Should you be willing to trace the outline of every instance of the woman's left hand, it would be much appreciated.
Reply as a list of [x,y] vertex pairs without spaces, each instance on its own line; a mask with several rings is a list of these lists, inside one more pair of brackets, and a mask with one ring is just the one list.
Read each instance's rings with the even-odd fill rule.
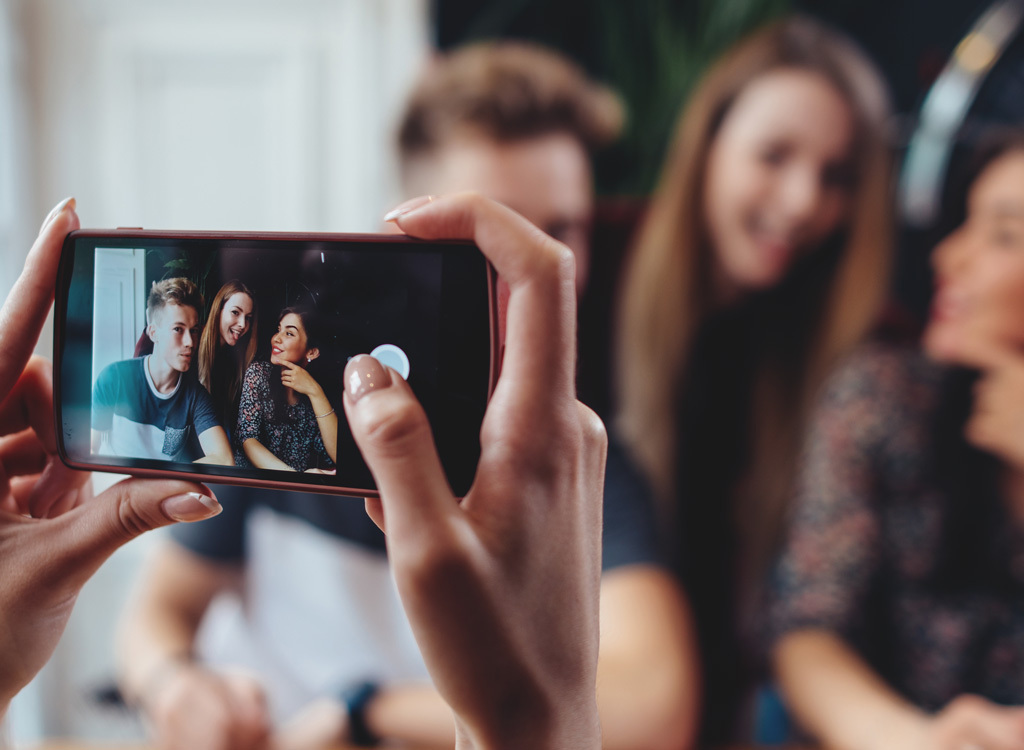
[[966,437],[973,445],[990,452],[1011,463],[1019,469],[1024,469],[1024,355],[1012,350],[991,350],[977,353],[974,364],[982,370],[982,376],[975,386],[973,410],[966,426]]
[[282,384],[290,388],[299,393],[312,397],[322,394],[322,389],[314,378],[310,375],[306,369],[294,363],[283,361],[284,370],[282,372]]
[[81,587],[105,559],[120,546],[145,531],[177,521],[194,521],[216,514],[221,508],[208,489],[194,483],[166,480],[126,480],[94,498],[86,474],[70,470],[58,459],[53,411],[52,374],[50,363],[30,356],[52,303],[57,268],[65,235],[79,226],[73,202],[67,201],[52,211],[27,258],[24,270],[0,310],[0,717],[11,697],[29,681],[52,654]]

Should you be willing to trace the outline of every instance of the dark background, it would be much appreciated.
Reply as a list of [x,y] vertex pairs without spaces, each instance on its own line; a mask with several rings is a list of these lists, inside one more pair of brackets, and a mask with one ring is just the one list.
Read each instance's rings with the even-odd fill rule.
[[[916,129],[922,101],[963,37],[987,9],[999,3],[986,0],[633,0],[434,0],[435,41],[442,50],[475,40],[510,38],[533,40],[563,51],[624,98],[628,120],[622,139],[595,159],[598,199],[590,284],[580,304],[579,396],[605,417],[611,412],[609,342],[622,262],[633,231],[654,188],[677,115],[701,72],[732,43],[762,24],[787,13],[800,12],[831,23],[857,41],[878,66],[889,86],[895,112],[890,128],[896,186],[908,143]],[[926,315],[932,287],[928,256],[938,240],[960,222],[963,195],[957,175],[962,172],[977,138],[994,124],[1024,124],[1024,35],[1019,34],[988,74],[959,133],[943,187],[944,208],[939,219],[927,226],[911,226],[897,214],[897,249],[891,313],[910,337]]]

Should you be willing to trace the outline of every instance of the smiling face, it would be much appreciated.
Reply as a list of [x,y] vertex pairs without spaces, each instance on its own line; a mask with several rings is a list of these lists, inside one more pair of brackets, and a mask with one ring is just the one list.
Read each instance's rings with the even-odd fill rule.
[[934,252],[935,292],[924,340],[925,350],[934,359],[955,364],[971,365],[977,361],[978,355],[993,349],[1024,350],[1024,150],[1017,149],[1005,153],[990,164],[973,183],[969,191],[966,221],[940,244]]
[[308,337],[300,316],[294,313],[288,313],[281,318],[276,332],[271,340],[271,363],[279,365],[288,362],[306,366],[310,360],[315,359],[319,353],[316,348],[308,348]]
[[706,227],[723,293],[728,296],[769,288],[781,281],[797,258],[812,251],[847,219],[851,201],[851,180],[854,125],[849,103],[826,78],[819,74],[799,69],[781,69],[764,74],[746,86],[733,102],[711,144],[706,166],[704,215]]
[[198,312],[193,307],[170,303],[154,310],[147,332],[153,343],[153,356],[167,364],[170,368],[179,372],[189,371],[199,340]]
[[225,301],[220,317],[219,326],[221,342],[233,347],[248,331],[251,325],[253,309],[253,302],[250,296],[243,292],[237,292]]

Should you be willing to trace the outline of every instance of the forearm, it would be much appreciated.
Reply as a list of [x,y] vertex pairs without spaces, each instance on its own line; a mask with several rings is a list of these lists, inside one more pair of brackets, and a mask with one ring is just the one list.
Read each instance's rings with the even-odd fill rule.
[[169,541],[158,551],[139,583],[136,595],[126,609],[119,623],[116,654],[121,685],[127,697],[133,700],[143,700],[178,668],[191,659],[196,635],[205,611],[216,592],[230,585],[229,574]]
[[337,410],[330,403],[322,391],[310,397],[311,403],[324,446],[332,462],[337,462],[336,450],[337,446],[338,421]]
[[[602,730],[602,749],[607,750],[681,750],[695,746],[698,723],[699,683],[694,664],[670,664],[666,658],[661,664],[630,663],[615,661],[599,664],[597,701]],[[692,670],[692,675],[680,674]]]
[[117,648],[118,669],[122,691],[132,701],[144,701],[176,668],[190,660],[200,618],[171,606],[170,603],[153,596],[144,596],[126,611],[121,622]]
[[221,426],[215,426],[206,430],[199,435],[199,441],[205,455],[193,463],[201,463],[231,466],[235,464],[227,434]]
[[597,677],[597,701],[601,718],[603,747],[607,750],[677,750],[694,746],[699,722],[700,670],[693,621],[684,597],[673,577],[656,566],[634,565],[611,570],[602,577],[601,626],[602,630]]
[[403,685],[389,687],[381,690],[366,707],[365,716],[368,727],[373,734],[386,740],[451,747],[455,741],[455,725],[451,709],[431,685]]
[[295,471],[290,466],[276,456],[255,438],[247,438],[243,444],[243,450],[246,456],[252,464],[258,468],[285,471]]
[[800,723],[828,747],[838,750],[911,750],[922,746],[927,718],[923,712],[906,701],[891,688],[838,636],[825,630],[801,630],[786,635],[775,647],[774,656],[776,671],[788,705]]
[[235,465],[233,457],[230,453],[214,453],[195,460],[193,463],[200,464],[210,464],[227,466],[231,466]]

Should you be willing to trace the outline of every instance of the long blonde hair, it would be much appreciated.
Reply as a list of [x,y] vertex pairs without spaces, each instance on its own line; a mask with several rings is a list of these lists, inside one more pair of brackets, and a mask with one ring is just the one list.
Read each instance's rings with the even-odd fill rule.
[[[240,393],[241,381],[247,368],[253,360],[257,346],[257,313],[255,297],[246,285],[238,280],[231,280],[224,284],[214,297],[209,314],[201,335],[199,349],[199,381],[212,395],[225,399],[224,403],[216,403],[217,408],[227,414],[233,411],[233,405]],[[230,356],[218,358],[221,340],[220,333],[220,319],[228,300],[236,293],[243,293],[251,299],[253,304],[252,322],[246,334],[246,339],[235,346]],[[218,394],[213,392],[221,387],[226,392]]]
[[711,255],[702,202],[708,151],[727,112],[745,86],[764,74],[781,68],[812,71],[825,77],[849,103],[856,129],[851,211],[835,261],[819,294],[807,294],[801,314],[784,317],[804,322],[805,331],[777,331],[772,341],[803,340],[804,344],[785,348],[760,362],[752,381],[747,473],[735,483],[734,510],[744,556],[759,565],[772,550],[791,485],[806,414],[827,371],[872,327],[888,289],[891,237],[889,178],[890,164],[884,131],[888,110],[886,90],[870,62],[844,37],[815,21],[797,16],[769,25],[737,44],[705,74],[683,111],[657,191],[631,253],[624,282],[617,332],[617,429],[629,453],[647,475],[664,509],[674,509],[675,467],[679,436],[677,416],[696,335],[713,311]]

